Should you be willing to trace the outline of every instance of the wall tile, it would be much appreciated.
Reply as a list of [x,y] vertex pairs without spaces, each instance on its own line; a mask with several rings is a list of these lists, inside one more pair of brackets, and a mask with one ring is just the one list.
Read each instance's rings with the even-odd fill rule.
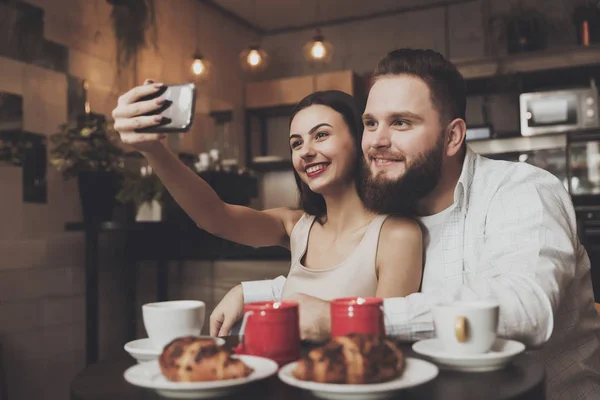
[[67,120],[67,80],[64,74],[39,67],[31,65],[26,65],[24,72],[23,97],[24,106],[24,129],[30,132],[50,135],[58,130],[59,125]]
[[82,321],[77,323],[69,324],[64,324],[53,326],[48,326],[43,329],[43,337],[44,357],[46,358],[69,352],[80,351],[85,349],[85,325]]
[[12,363],[16,362],[18,360],[38,360],[44,358],[45,354],[43,338],[44,340],[44,333],[43,328],[29,331],[4,334],[0,336],[0,340],[2,341],[4,362],[5,362],[5,371],[8,370]]
[[28,64],[24,70],[24,85],[23,96],[36,97],[44,101],[52,104],[61,105],[65,104],[67,91],[67,80],[65,74],[37,66]]
[[83,233],[75,232],[69,232],[65,233],[53,233],[46,238],[46,247],[45,260],[48,265],[54,267],[60,267],[58,266],[68,267],[83,268],[85,260],[85,253],[84,249],[85,243],[85,239]]
[[[115,53],[114,35],[111,27],[108,22],[108,10],[104,13],[99,13],[95,14],[96,19],[91,20],[89,23],[84,22],[79,15],[74,16],[68,15],[62,10],[49,10],[54,12],[48,12],[49,7],[46,7],[47,12],[45,16],[44,33],[47,39],[73,49],[76,49],[109,62],[113,61]],[[108,4],[101,2],[93,2],[95,6],[104,6]]]
[[0,270],[0,301],[10,301],[32,299],[48,296],[57,295],[70,295],[74,293],[72,274],[71,268],[37,268],[33,269]]
[[[22,196],[22,168],[0,164],[0,182],[2,182],[2,190],[0,192],[0,241],[4,240],[15,240],[22,238],[23,228],[23,215],[22,211],[23,207]],[[0,268],[6,268],[7,260],[0,259]]]
[[23,233],[24,237],[34,239],[45,238],[48,233],[48,208],[47,204],[25,203],[23,205]]
[[44,322],[42,317],[43,313],[42,301],[35,299],[34,300],[11,302],[4,302],[0,303],[0,334],[26,332],[39,329],[43,326]]
[[69,71],[71,75],[78,77],[82,79],[86,79],[109,90],[116,83],[115,78],[113,73],[115,64],[90,55],[78,50],[70,49],[69,66]]
[[42,299],[42,322],[44,326],[49,327],[59,325],[79,323],[84,322],[85,318],[85,302],[84,296],[79,295],[77,296],[70,296],[50,297]]
[[5,269],[20,269],[39,268],[46,265],[46,257],[47,243],[45,239],[34,239],[26,240],[22,239],[20,240],[0,240],[0,254],[2,254],[0,264],[0,270]]
[[26,64],[22,63],[18,61],[2,57],[0,57],[0,71],[2,71],[2,79],[0,79],[0,91],[23,95],[23,77]]
[[69,277],[71,284],[72,295],[81,295],[85,294],[85,270],[83,266],[77,267],[69,268]]

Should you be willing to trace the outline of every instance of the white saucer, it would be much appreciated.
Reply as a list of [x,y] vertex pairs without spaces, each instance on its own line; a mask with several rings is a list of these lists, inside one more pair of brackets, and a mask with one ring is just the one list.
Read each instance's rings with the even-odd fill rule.
[[141,387],[154,390],[160,395],[168,398],[191,399],[211,399],[229,394],[239,389],[244,385],[257,380],[263,379],[275,374],[279,366],[274,361],[261,357],[240,355],[232,357],[241,359],[245,364],[255,370],[247,377],[234,379],[202,382],[173,382],[166,379],[162,374],[157,360],[134,365],[125,371],[124,376],[125,380],[131,384]]
[[386,382],[373,384],[335,384],[321,383],[296,379],[291,372],[296,368],[297,362],[290,363],[280,369],[278,375],[281,380],[287,384],[292,386],[311,391],[314,396],[324,399],[338,400],[379,399],[385,399],[394,396],[398,390],[405,389],[425,383],[435,378],[438,374],[438,368],[432,363],[422,360],[409,357],[405,359],[406,364],[402,375],[394,380]]
[[498,338],[489,352],[481,354],[468,354],[458,355],[445,352],[441,340],[435,338],[420,341],[413,344],[412,349],[417,353],[426,356],[439,365],[442,369],[450,369],[467,372],[483,372],[497,370],[504,367],[517,355],[521,353],[525,350],[525,345],[517,341],[502,339]]
[[[124,349],[135,359],[140,363],[154,360],[158,358],[162,352],[162,349],[155,348],[149,338],[144,338],[129,342],[124,345]],[[200,336],[200,338],[210,338],[216,341],[217,344],[221,346],[225,344],[225,339],[208,336]]]

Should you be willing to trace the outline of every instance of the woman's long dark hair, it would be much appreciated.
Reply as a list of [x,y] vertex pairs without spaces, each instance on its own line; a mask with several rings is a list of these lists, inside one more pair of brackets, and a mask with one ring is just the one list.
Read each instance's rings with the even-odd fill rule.
[[[361,144],[363,131],[362,115],[360,106],[353,96],[341,91],[333,90],[321,91],[310,94],[298,103],[293,110],[290,119],[290,125],[297,113],[304,109],[314,105],[322,105],[330,108],[340,114],[343,118],[354,140],[355,148],[354,175],[357,191],[359,187],[360,177],[359,171],[362,160]],[[316,216],[319,220],[326,215],[326,204],[323,196],[312,191],[301,179],[294,168],[294,175],[300,196],[300,206],[307,214]]]

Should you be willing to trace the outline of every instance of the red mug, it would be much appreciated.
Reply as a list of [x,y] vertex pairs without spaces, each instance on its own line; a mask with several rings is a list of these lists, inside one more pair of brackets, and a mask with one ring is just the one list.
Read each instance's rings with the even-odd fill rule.
[[280,366],[295,361],[300,358],[300,345],[299,312],[298,303],[293,301],[284,301],[282,302],[262,302],[246,304],[244,308],[244,317],[240,331],[240,344],[238,348],[239,353],[264,357],[271,359],[277,362]]
[[372,334],[378,336],[385,336],[385,330],[383,308],[383,299],[374,297],[354,297],[348,298],[335,299],[331,301],[330,309],[331,315],[331,338],[342,336],[352,333],[361,333]]

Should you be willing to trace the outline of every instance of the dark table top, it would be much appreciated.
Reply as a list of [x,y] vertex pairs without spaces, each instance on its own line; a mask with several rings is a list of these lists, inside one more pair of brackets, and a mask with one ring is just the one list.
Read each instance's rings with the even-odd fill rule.
[[[470,373],[444,370],[440,369],[439,375],[433,380],[420,386],[399,392],[397,398],[405,400],[418,399],[434,400],[439,399],[450,400],[483,399],[487,400],[504,399],[522,399],[533,400],[545,398],[545,372],[542,364],[534,360],[531,355],[524,354],[515,358],[511,364],[502,370],[490,372]],[[86,368],[75,377],[71,386],[71,400],[157,400],[163,398],[152,391],[134,386],[126,382],[123,377],[124,370],[137,363],[131,358],[100,362]],[[239,399],[272,399],[301,400],[316,399],[310,392],[286,385],[275,375],[267,379],[246,385],[236,394],[223,398],[228,400]],[[424,358],[412,351],[410,344],[404,343],[400,347],[408,357]],[[237,337],[228,337],[227,344],[234,347],[237,343]]]

